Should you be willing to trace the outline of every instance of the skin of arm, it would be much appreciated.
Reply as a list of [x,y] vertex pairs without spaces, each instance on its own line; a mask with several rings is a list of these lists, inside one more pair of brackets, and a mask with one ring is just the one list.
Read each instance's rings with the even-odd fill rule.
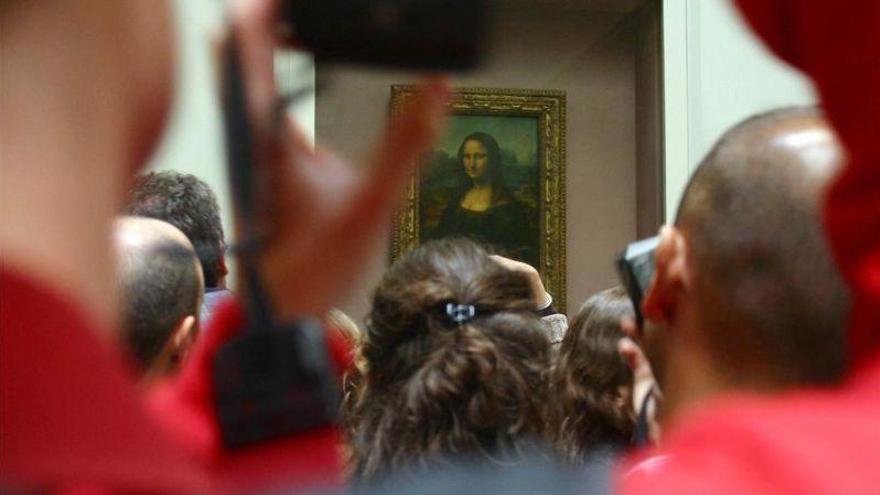
[[522,273],[528,277],[532,289],[534,306],[538,308],[546,305],[551,299],[544,286],[539,273],[534,267],[526,263],[514,260],[498,255],[489,256],[497,263],[510,270]]

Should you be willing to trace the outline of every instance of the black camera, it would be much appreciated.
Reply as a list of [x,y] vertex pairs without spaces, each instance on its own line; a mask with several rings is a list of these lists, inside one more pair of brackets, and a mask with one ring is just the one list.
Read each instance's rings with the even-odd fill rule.
[[282,3],[281,20],[281,31],[300,47],[312,52],[318,61],[332,61],[415,69],[442,70],[461,70],[475,67],[485,46],[488,12],[487,0],[290,0]]
[[223,443],[228,448],[243,447],[334,423],[337,414],[339,398],[335,369],[329,354],[323,328],[319,322],[310,318],[285,324],[265,322],[259,328],[249,327],[221,348],[214,358],[214,379],[215,401]]
[[627,247],[618,257],[616,261],[617,270],[623,284],[626,289],[634,307],[638,327],[642,329],[644,320],[641,308],[642,302],[647,291],[650,286],[655,269],[655,251],[659,243],[659,237],[656,236],[631,243]]

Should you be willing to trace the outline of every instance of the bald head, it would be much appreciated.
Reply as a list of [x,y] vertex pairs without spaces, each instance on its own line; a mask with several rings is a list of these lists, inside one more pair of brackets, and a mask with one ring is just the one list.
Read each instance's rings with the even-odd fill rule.
[[[785,193],[782,199],[788,207],[816,208],[817,198],[840,165],[842,152],[824,118],[815,108],[788,108],[754,116],[742,122],[725,133],[702,162],[687,187],[679,209],[676,225],[694,223],[720,205],[709,198],[718,196],[719,191],[738,189],[737,195],[729,195],[731,200],[749,201],[753,199],[768,200],[778,196],[773,190]],[[740,191],[746,184],[756,187]]]
[[[197,317],[204,288],[201,270],[196,254],[191,243],[179,229],[163,221],[148,218],[124,217],[117,220],[114,236],[118,257],[118,278],[124,301],[124,337],[131,353],[142,370],[149,370],[169,347],[169,343],[181,327]],[[183,329],[188,333],[193,329]]]
[[784,383],[829,382],[838,379],[844,367],[844,320],[847,308],[846,290],[833,263],[821,228],[820,207],[826,186],[841,162],[841,150],[820,113],[813,108],[795,108],[775,111],[748,119],[727,132],[703,161],[685,191],[675,224],[687,240],[694,269],[695,293],[705,311],[707,339],[717,358],[734,374],[737,368],[749,366],[764,370],[776,380]]
[[195,252],[191,243],[182,231],[167,222],[151,218],[131,216],[117,219],[114,233],[116,246],[121,252],[133,254],[147,252],[162,244],[176,246],[182,249]]

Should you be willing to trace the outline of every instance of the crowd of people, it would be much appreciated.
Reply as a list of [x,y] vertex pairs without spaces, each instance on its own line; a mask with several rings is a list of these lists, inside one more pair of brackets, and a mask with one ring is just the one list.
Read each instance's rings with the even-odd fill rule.
[[[495,254],[471,238],[446,238],[427,241],[389,267],[373,292],[364,324],[333,307],[373,254],[417,155],[434,140],[442,121],[446,82],[431,80],[389,128],[375,151],[371,173],[358,175],[327,152],[311,150],[292,120],[277,124],[272,65],[273,1],[246,0],[231,2],[232,30],[240,49],[257,153],[259,200],[253,221],[273,227],[243,254],[239,286],[227,288],[227,241],[215,195],[198,177],[171,171],[140,173],[167,111],[171,53],[167,5],[149,0],[46,2],[0,2],[0,41],[3,47],[0,209],[5,224],[0,239],[0,490],[15,493],[33,491],[211,493],[270,491],[423,493],[871,493],[880,487],[880,266],[880,30],[880,9],[873,0],[858,0],[845,7],[826,2],[739,1],[748,20],[775,51],[815,79],[823,105],[777,109],[746,119],[723,134],[690,178],[673,221],[659,230],[651,284],[637,308],[624,288],[614,285],[589,297],[571,318],[557,312],[535,266]],[[847,42],[845,58],[828,47],[831,38]],[[286,422],[277,415],[292,409],[303,415]]]
[[[340,416],[349,479],[361,483],[400,477],[414,478],[468,455],[490,465],[528,464],[536,451],[567,466],[595,465],[610,470],[629,450],[659,441],[661,411],[664,421],[716,396],[734,393],[775,394],[797,386],[828,386],[840,382],[847,364],[844,325],[849,299],[822,232],[818,205],[843,155],[821,113],[815,108],[786,108],[750,118],[725,134],[697,170],[686,189],[675,224],[664,228],[657,256],[657,278],[645,306],[651,324],[640,337],[632,302],[622,286],[590,296],[570,322],[554,310],[535,267],[490,253],[472,239],[456,238],[429,241],[393,265],[376,288],[363,329],[338,309],[327,313],[324,324],[348,346],[349,357],[341,362],[340,387],[344,392]],[[193,176],[167,171],[146,173],[133,183],[123,217],[116,224],[121,292],[126,310],[122,323],[125,345],[145,384],[177,372],[202,325],[210,328],[211,313],[202,302],[207,290],[217,290],[226,272],[218,205],[206,183]],[[652,363],[662,385],[648,394],[635,392],[634,366],[621,351],[621,341],[633,345],[639,339],[651,359],[637,353],[636,359]],[[642,432],[637,427],[637,415],[643,414]],[[664,322],[669,330],[654,329]]]

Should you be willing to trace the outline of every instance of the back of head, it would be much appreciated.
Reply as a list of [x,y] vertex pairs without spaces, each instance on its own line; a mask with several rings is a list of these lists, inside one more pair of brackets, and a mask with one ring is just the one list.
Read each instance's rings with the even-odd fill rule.
[[128,203],[125,208],[124,214],[158,219],[169,223],[183,232],[195,248],[202,266],[205,287],[217,287],[223,275],[221,266],[224,237],[216,197],[207,184],[194,176],[173,171],[148,172],[138,178],[130,192]]
[[686,235],[694,266],[696,294],[704,311],[706,339],[713,355],[735,381],[739,370],[757,370],[777,384],[826,383],[839,379],[845,366],[844,321],[849,306],[846,290],[833,262],[822,229],[819,213],[824,191],[840,160],[840,150],[822,116],[813,108],[794,108],[775,111],[748,119],[726,133],[700,165],[685,191],[675,224]]
[[616,287],[595,294],[586,301],[574,318],[561,344],[551,380],[554,433],[557,445],[568,461],[579,462],[594,448],[604,444],[622,448],[630,443],[634,426],[633,414],[628,394],[633,379],[631,371],[618,351],[618,343],[625,335],[621,328],[621,318],[634,318],[633,306],[624,288]]
[[142,373],[152,369],[165,349],[173,333],[187,317],[197,318],[203,290],[203,284],[199,264],[192,246],[184,235],[170,224],[155,219],[124,217],[117,222],[115,237],[118,255],[118,277],[124,304],[123,326],[125,343]]
[[[522,443],[543,439],[545,426],[546,377],[549,364],[549,343],[531,303],[531,289],[525,276],[508,270],[493,262],[482,248],[466,240],[442,240],[423,245],[389,269],[375,293],[361,350],[366,363],[365,389],[351,411],[354,430],[353,446],[357,472],[364,479],[373,479],[456,454],[478,454],[490,459],[516,460]],[[456,324],[455,317],[464,315],[462,322]],[[474,311],[473,318],[467,318],[471,307]]]

